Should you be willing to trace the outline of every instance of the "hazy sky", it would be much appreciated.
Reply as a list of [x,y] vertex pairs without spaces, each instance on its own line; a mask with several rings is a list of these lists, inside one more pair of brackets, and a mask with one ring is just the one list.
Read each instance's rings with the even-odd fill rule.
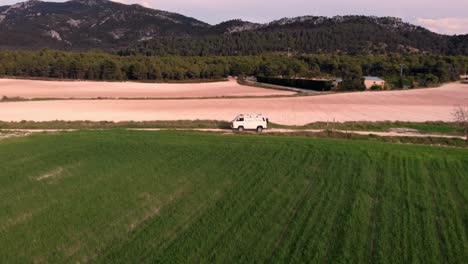
[[[468,0],[389,0],[385,1],[367,0],[283,0],[114,0],[123,3],[138,3],[148,7],[180,13],[213,24],[235,18],[239,18],[255,22],[268,22],[279,18],[306,15],[319,15],[323,16],[346,15],[352,14],[361,15],[391,16],[400,17],[406,21],[424,26],[435,32],[447,34],[468,34]],[[0,5],[12,4],[21,0],[0,0]],[[58,2],[64,2],[64,0],[48,0]]]

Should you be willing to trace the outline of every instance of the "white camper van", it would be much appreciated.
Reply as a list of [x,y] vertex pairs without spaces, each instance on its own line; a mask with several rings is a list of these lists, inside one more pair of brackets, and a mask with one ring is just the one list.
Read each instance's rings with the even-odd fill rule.
[[251,130],[255,130],[258,132],[262,132],[263,130],[268,128],[268,118],[267,118],[261,114],[254,115],[246,114],[242,114],[238,116],[233,120],[231,125],[232,129],[237,129],[238,131]]

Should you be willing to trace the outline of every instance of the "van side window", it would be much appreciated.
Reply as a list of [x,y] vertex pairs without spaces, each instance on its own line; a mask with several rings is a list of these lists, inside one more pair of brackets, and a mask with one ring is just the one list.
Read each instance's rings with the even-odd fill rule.
[[244,118],[242,116],[240,119],[239,117],[237,121],[244,121]]

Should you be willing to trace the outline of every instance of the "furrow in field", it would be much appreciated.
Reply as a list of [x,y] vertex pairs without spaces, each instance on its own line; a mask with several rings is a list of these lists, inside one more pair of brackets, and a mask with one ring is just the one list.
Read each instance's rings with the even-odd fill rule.
[[[263,177],[249,177],[250,180],[243,182],[236,178],[241,176],[247,174],[249,170],[254,170],[253,164],[250,166],[244,166],[240,167],[236,165],[242,163],[242,158],[233,156],[228,163],[227,161],[228,153],[216,153],[216,155],[226,161],[225,165],[229,163],[230,171],[235,174],[231,177],[234,179],[234,185],[231,189],[235,192],[232,195],[236,197],[238,196],[248,198],[248,195],[244,196],[238,195],[241,194],[236,192],[245,191],[245,188],[250,188],[253,194],[256,189],[251,189],[260,186],[259,181],[261,181]],[[201,216],[197,219],[193,219],[190,226],[187,225],[187,229],[179,231],[178,235],[173,237],[169,240],[165,239],[158,239],[162,242],[153,245],[148,248],[148,254],[152,254],[148,258],[154,258],[161,254],[170,252],[170,247],[177,244],[191,230],[196,223],[210,218],[211,217],[201,218]],[[161,211],[161,217],[164,218],[164,216],[179,211],[184,211],[183,208],[188,206],[194,201],[190,201],[187,197],[186,199],[181,200],[179,204]],[[152,233],[157,231],[159,225],[166,223],[168,224],[169,219],[166,219],[162,224],[158,221],[149,224],[149,226],[143,231]],[[133,239],[144,241],[149,238],[140,237],[144,235],[134,234]],[[209,207],[205,207],[205,212],[199,212],[200,214],[212,216],[209,213]],[[229,199],[225,196],[229,196],[230,190],[228,193],[219,198]],[[216,206],[217,203],[215,199],[212,203],[210,207]],[[115,253],[122,252],[122,250],[116,250]],[[138,254],[138,249],[134,254]],[[134,242],[130,242],[130,245]],[[230,176],[229,174],[225,176]],[[162,221],[161,219],[157,219]]]
[[320,157],[315,163],[313,167],[308,180],[308,184],[306,184],[304,190],[301,191],[296,201],[294,201],[291,212],[287,219],[287,221],[282,228],[279,237],[277,238],[273,248],[272,253],[268,260],[270,260],[278,254],[279,249],[283,247],[284,243],[288,236],[291,230],[291,227],[296,219],[299,218],[300,214],[304,209],[308,202],[313,196],[312,191],[316,188],[316,193],[320,193],[320,190],[324,190],[323,182],[325,181],[319,179],[320,175],[319,171],[322,166],[325,166],[321,163],[323,162],[323,157]]
[[[452,182],[455,176],[453,171],[455,167],[446,160],[431,161],[431,167],[435,169],[431,171],[431,177],[432,201],[435,218],[435,227],[437,231],[438,242],[441,254],[446,262],[459,262],[468,257],[467,252],[468,245],[459,242],[466,241],[466,228],[460,218],[454,217],[460,210],[455,200],[454,193],[450,191],[452,188]],[[432,173],[436,170],[440,172],[437,174]]]
[[332,234],[328,240],[326,252],[322,260],[324,262],[337,262],[341,261],[355,263],[361,263],[365,261],[368,243],[367,243],[369,220],[369,213],[371,209],[371,205],[368,192],[365,191],[371,183],[369,178],[374,176],[374,169],[371,165],[371,161],[366,151],[362,150],[358,152],[360,159],[351,159],[351,168],[344,171],[348,172],[346,184],[342,194],[343,196],[340,209],[333,223]]
[[[437,177],[438,178],[442,176],[439,174],[435,175],[431,174],[429,179],[430,185],[431,190],[430,197],[432,204],[432,213],[434,225],[435,231],[436,229],[438,247],[440,254],[444,261],[448,263],[451,249],[448,244],[447,238],[447,234],[443,231],[443,224],[441,208],[440,207],[439,202],[440,197],[437,196],[437,191],[439,191],[438,181]],[[436,170],[440,173],[442,169],[439,162],[436,160],[430,162],[430,170]]]
[[[454,201],[456,204],[456,212],[460,214],[464,222],[468,224],[468,211],[463,209],[467,203],[468,205],[468,186],[466,180],[468,176],[468,161],[465,160],[460,162],[451,160],[447,166],[451,169],[450,192],[454,197]],[[460,237],[461,241],[464,241],[460,244],[465,246],[464,252],[468,252],[468,228],[461,223],[458,227],[457,233]]]
[[375,167],[375,175],[370,179],[373,183],[372,191],[373,192],[369,193],[371,201],[371,206],[369,215],[369,219],[368,242],[368,246],[367,263],[376,263],[376,244],[378,243],[377,234],[379,219],[381,218],[382,210],[382,194],[384,186],[386,179],[385,174],[385,170],[389,168],[384,165],[388,163],[389,158],[387,153],[382,155],[381,161],[383,164],[379,162],[374,162],[373,164]]
[[[322,243],[329,234],[328,229],[330,223],[324,218],[333,218],[334,212],[336,212],[330,206],[331,202],[335,199],[338,192],[342,187],[342,178],[340,178],[339,182],[330,181],[326,179],[328,188],[324,188],[324,191],[315,197],[317,202],[314,204],[310,202],[309,209],[301,218],[302,222],[296,231],[295,235],[292,239],[292,243],[290,244],[288,253],[285,257],[289,258],[295,256],[297,253],[298,260],[305,259],[307,254],[319,254],[324,251],[308,252],[307,247],[317,243]],[[337,173],[338,177],[342,176],[333,167],[337,165],[340,167],[343,166],[347,167],[346,158],[340,155],[335,155],[334,158],[328,160],[328,164],[335,164],[331,166],[325,166],[322,171],[322,177],[328,173]],[[310,257],[312,260],[318,256],[314,255]]]
[[[321,236],[327,235],[326,227],[329,223],[324,217],[329,217],[334,214],[326,211],[332,209],[328,207],[335,198],[336,192],[343,186],[335,182],[331,182],[326,178],[323,179],[325,185],[316,193],[307,199],[306,203],[302,208],[301,212],[297,219],[294,219],[291,225],[287,240],[284,243],[284,245],[277,254],[276,258],[278,258],[282,261],[296,258],[296,261],[301,261],[306,253],[305,246],[314,243],[311,241],[319,241]],[[337,173],[335,169],[344,165],[343,163],[346,157],[342,156],[335,156],[331,159],[325,158],[324,163],[325,166],[319,170],[321,177],[329,173]]]
[[[220,248],[228,247],[236,238],[236,234],[243,234],[238,230],[246,221],[252,217],[252,212],[255,212],[255,208],[259,202],[266,198],[267,191],[274,182],[268,175],[269,170],[262,166],[260,168],[256,167],[258,161],[247,167],[251,170],[257,171],[258,176],[252,177],[251,172],[246,171],[246,175],[253,178],[259,178],[252,184],[238,188],[240,190],[244,190],[240,193],[229,193],[224,199],[219,201],[218,207],[214,207],[212,211],[206,214],[213,216],[214,221],[219,219],[218,223],[214,222],[209,224],[201,222],[199,226],[194,226],[194,233],[196,234],[198,229],[202,230],[208,226],[212,227],[212,234],[206,233],[203,235],[210,235],[204,241],[199,250],[193,250],[192,257],[197,259],[201,259],[205,258],[204,252],[211,254],[217,258],[232,257],[236,252],[231,249],[230,254],[226,256],[215,254]],[[182,255],[187,254],[183,249],[184,244],[176,250]],[[226,224],[226,219],[223,219],[222,214],[230,220]],[[245,199],[239,199],[239,197],[245,197]],[[268,157],[262,157],[262,159],[266,159]],[[190,237],[194,234],[188,234]],[[277,151],[274,155],[278,155]],[[228,245],[224,244],[228,241]],[[206,248],[203,244],[206,244]]]
[[[295,151],[297,153],[290,153],[287,155],[294,158],[294,162],[293,169],[289,173],[290,177],[280,178],[280,181],[273,187],[276,189],[282,189],[286,191],[283,195],[273,195],[271,191],[267,198],[262,200],[246,223],[243,224],[242,233],[247,234],[247,238],[250,242],[245,244],[244,248],[239,250],[239,255],[233,258],[242,261],[248,261],[255,258],[266,259],[271,255],[273,245],[272,238],[278,237],[289,219],[286,215],[291,213],[291,207],[294,199],[302,199],[300,194],[305,192],[305,198],[311,193],[311,189],[317,190],[315,185],[316,175],[308,175],[317,172],[313,170],[320,166],[319,153],[315,152],[304,152],[300,153]],[[249,230],[260,230],[261,235],[255,234]],[[250,254],[243,254],[249,249],[253,249]],[[270,223],[269,219],[278,219],[274,222]],[[288,191],[285,187],[292,188]]]

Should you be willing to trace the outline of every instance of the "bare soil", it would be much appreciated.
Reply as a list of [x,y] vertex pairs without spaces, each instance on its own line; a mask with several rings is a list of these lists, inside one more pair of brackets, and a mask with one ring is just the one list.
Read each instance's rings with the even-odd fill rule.
[[294,92],[239,85],[235,79],[229,79],[229,81],[220,82],[198,83],[150,83],[128,82],[107,82],[85,81],[54,81],[32,80],[8,79],[0,79],[0,96],[27,98],[27,99],[38,98],[84,98],[88,99],[97,98],[182,98],[219,97],[262,96],[294,95]]
[[303,125],[314,122],[379,121],[407,121],[412,122],[443,121],[447,122],[452,121],[452,112],[456,105],[468,106],[468,86],[460,83],[450,83],[437,88],[400,91],[362,92],[301,97],[263,98],[194,99],[190,100],[177,99],[161,100],[85,100],[8,102],[0,104],[0,121],[19,121],[23,120],[38,121],[51,121],[56,120],[77,121],[81,120],[100,121],[144,121],[159,120],[163,121],[172,120],[216,120],[229,121],[241,113],[261,113],[267,115],[273,123],[288,125]]

